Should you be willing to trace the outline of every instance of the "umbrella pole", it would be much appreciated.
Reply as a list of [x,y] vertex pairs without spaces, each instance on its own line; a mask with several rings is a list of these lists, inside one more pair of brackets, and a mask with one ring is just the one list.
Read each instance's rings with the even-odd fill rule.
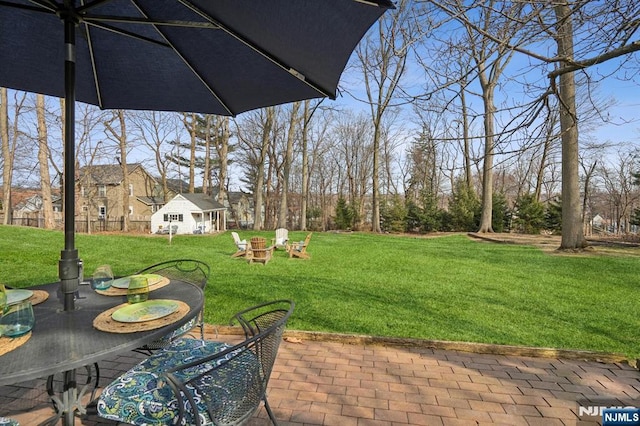
[[75,62],[76,58],[75,33],[75,22],[71,15],[63,16],[65,29],[65,108],[64,167],[63,177],[64,181],[64,227],[65,245],[59,263],[59,276],[61,283],[61,288],[64,299],[64,311],[71,311],[75,310],[74,299],[79,283],[79,259],[74,239],[75,229]]

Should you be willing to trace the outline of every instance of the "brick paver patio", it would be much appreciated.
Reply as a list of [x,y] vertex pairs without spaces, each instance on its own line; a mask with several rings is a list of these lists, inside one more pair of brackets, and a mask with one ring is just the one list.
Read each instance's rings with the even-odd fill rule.
[[[640,372],[626,363],[608,363],[563,359],[479,354],[467,352],[416,347],[386,346],[356,343],[286,338],[281,347],[269,387],[269,400],[281,425],[389,426],[394,425],[474,425],[478,424],[533,425],[600,425],[600,417],[579,417],[579,406],[615,404],[640,406]],[[44,379],[0,388],[0,416],[10,416],[20,421],[22,426],[37,424],[54,414],[44,387]],[[100,363],[103,385],[140,360],[142,356],[132,352]],[[105,425],[114,423],[102,421],[97,416],[84,416],[75,423],[86,425]],[[252,425],[270,425],[263,407],[251,421]],[[219,340],[229,340],[229,336],[220,336]]]

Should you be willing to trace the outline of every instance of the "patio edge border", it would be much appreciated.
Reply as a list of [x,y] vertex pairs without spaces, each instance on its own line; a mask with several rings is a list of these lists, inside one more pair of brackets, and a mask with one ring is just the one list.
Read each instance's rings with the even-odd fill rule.
[[[303,340],[332,342],[355,345],[362,344],[411,348],[448,350],[473,353],[512,356],[520,356],[540,358],[554,358],[597,362],[610,364],[625,363],[638,370],[640,364],[639,360],[629,358],[623,354],[592,351],[505,345],[420,339],[332,333],[292,330],[285,330],[284,337],[288,339],[298,339]],[[206,325],[214,330],[205,332],[212,334],[231,335],[242,335],[241,327]]]

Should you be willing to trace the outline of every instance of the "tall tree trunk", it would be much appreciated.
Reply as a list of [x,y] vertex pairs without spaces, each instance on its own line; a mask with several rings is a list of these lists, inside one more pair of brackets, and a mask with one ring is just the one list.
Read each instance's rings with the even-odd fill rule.
[[[213,118],[209,113],[205,117],[205,152],[204,165],[202,187],[202,194],[213,195],[210,193],[211,189],[211,143],[212,145],[211,136],[211,130],[212,124],[211,122]],[[217,138],[217,128],[216,126],[216,140]]]
[[[111,121],[105,122],[106,129],[113,137],[117,142],[120,155],[118,159],[120,164],[123,176],[122,184],[120,186],[122,192],[121,195],[122,231],[124,232],[128,232],[130,219],[129,214],[130,196],[129,198],[129,175],[127,161],[127,133],[125,115],[124,109],[115,111]],[[114,129],[111,124],[114,120],[118,120],[119,129]]]
[[[381,133],[380,129],[381,123],[381,116],[380,112],[374,121],[373,156],[372,187],[372,232],[381,232],[380,217],[380,196],[379,183],[380,161],[379,157],[380,155],[380,145]],[[362,210],[364,208],[363,203],[359,204]]]
[[479,75],[482,88],[484,108],[484,120],[485,140],[483,168],[482,208],[480,227],[478,232],[483,233],[493,233],[492,222],[492,216],[493,204],[492,200],[493,190],[493,171],[494,149],[494,114],[495,110],[494,99],[494,85],[485,78],[485,70],[481,69]]
[[122,198],[123,232],[128,232],[129,230],[130,217],[129,212],[130,199],[129,184],[129,176],[127,160],[127,136],[125,116],[123,110],[118,110],[118,116],[121,132],[119,142],[119,148],[121,156],[121,162],[123,177],[122,189],[123,187]]
[[218,176],[219,186],[219,190],[217,196],[218,201],[223,204],[227,196],[228,157],[229,149],[230,130],[229,129],[229,117],[218,117],[216,128],[218,129],[220,136],[219,140],[215,145],[219,161],[219,172]]
[[282,194],[280,199],[280,203],[277,228],[287,228],[288,210],[288,198],[289,186],[290,172],[293,156],[293,147],[296,129],[299,119],[298,114],[301,104],[300,102],[294,102],[292,105],[288,131],[287,136],[286,149],[283,167],[283,171]]
[[310,104],[310,100],[305,100],[304,105],[302,139],[302,169],[301,196],[300,229],[303,230],[307,230],[307,225],[306,221],[309,187],[308,189],[309,181],[308,172],[309,167],[308,152],[308,139],[309,121],[311,117],[309,108]]
[[[580,197],[578,163],[578,133],[575,91],[575,77],[573,72],[561,73],[559,79],[560,123],[562,147],[562,233],[560,250],[583,249],[586,245],[586,240],[583,233]],[[567,2],[558,2],[554,7],[557,23],[557,39],[559,62],[560,68],[568,67],[573,59],[573,30],[571,14],[571,8]]]
[[597,159],[589,167],[585,164],[583,168],[585,173],[584,193],[582,205],[582,210],[583,216],[582,220],[583,228],[583,232],[587,235],[591,234],[590,228],[588,232],[587,230],[589,221],[586,216],[587,206],[590,196],[590,184],[594,174],[597,164]]
[[51,229],[55,228],[55,223],[53,210],[51,184],[49,170],[49,164],[48,160],[49,156],[48,137],[45,115],[45,102],[44,95],[38,94],[36,97],[36,107],[38,135],[38,157],[40,173],[40,182],[42,201],[43,225],[45,229]]
[[465,181],[468,187],[472,189],[473,185],[471,167],[471,159],[470,146],[468,114],[465,91],[466,83],[463,87],[461,84],[460,94],[463,134],[463,156],[465,177]]
[[3,199],[3,208],[5,209],[4,224],[12,224],[12,183],[16,152],[18,145],[18,136],[20,132],[19,125],[21,112],[26,98],[26,92],[22,92],[22,96],[19,100],[16,96],[14,110],[14,120],[11,133],[9,131],[8,104],[8,96],[6,88],[0,88],[0,139],[2,139],[2,154],[4,162],[3,167],[3,188],[4,192]]
[[190,161],[189,162],[189,186],[188,193],[195,193],[195,161],[197,142],[197,133],[196,129],[197,125],[197,119],[195,113],[190,113],[191,119],[190,123],[187,119],[188,115],[186,113],[183,117],[183,122],[188,131],[190,137],[189,154]]
[[11,205],[11,189],[13,166],[13,158],[11,154],[9,135],[8,104],[7,88],[0,88],[0,136],[2,144],[3,172],[3,207],[4,213],[3,224],[6,225],[11,224],[11,216],[12,212]]
[[267,155],[272,128],[274,123],[275,111],[274,107],[268,107],[264,109],[266,115],[262,135],[262,139],[257,171],[255,192],[254,197],[255,202],[254,211],[254,219],[253,230],[260,230],[262,227],[262,219],[263,213],[262,209],[263,205],[264,175],[265,167],[264,163]]

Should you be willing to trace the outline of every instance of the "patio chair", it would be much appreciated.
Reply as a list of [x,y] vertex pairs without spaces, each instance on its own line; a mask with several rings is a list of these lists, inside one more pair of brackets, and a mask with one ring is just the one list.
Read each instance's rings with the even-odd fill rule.
[[248,246],[247,251],[246,258],[249,263],[258,262],[264,265],[271,259],[274,250],[274,246],[266,247],[266,239],[261,237],[252,237]]
[[312,233],[308,233],[304,241],[296,242],[287,245],[287,249],[290,258],[295,257],[305,259],[310,259],[310,254],[306,252],[312,235]]
[[233,254],[232,257],[242,257],[246,255],[247,251],[247,247],[248,243],[247,243],[246,239],[240,240],[239,234],[234,231],[230,233],[232,236],[237,249],[236,253]]
[[284,228],[279,228],[275,230],[275,238],[272,239],[272,245],[276,249],[281,248],[285,248],[286,250],[286,246],[288,241],[288,230]]
[[[197,286],[204,291],[210,274],[210,267],[205,263],[197,260],[187,259],[176,259],[158,263],[140,270],[135,274],[157,274],[170,279],[189,283]],[[134,350],[139,353],[150,354],[154,351],[165,347],[178,338],[188,333],[197,326],[200,330],[200,338],[204,341],[204,308],[199,312],[198,316],[170,334],[152,342],[140,348]]]
[[273,425],[277,422],[267,400],[266,390],[286,324],[294,308],[294,303],[287,300],[277,300],[248,308],[234,315],[232,323],[237,321],[244,330],[245,338],[242,342],[232,346],[224,343],[189,339],[179,339],[170,346],[138,364],[105,387],[97,403],[98,415],[107,419],[139,425],[154,424],[194,425],[212,424],[217,425],[241,425],[247,423],[259,407],[262,400]]

